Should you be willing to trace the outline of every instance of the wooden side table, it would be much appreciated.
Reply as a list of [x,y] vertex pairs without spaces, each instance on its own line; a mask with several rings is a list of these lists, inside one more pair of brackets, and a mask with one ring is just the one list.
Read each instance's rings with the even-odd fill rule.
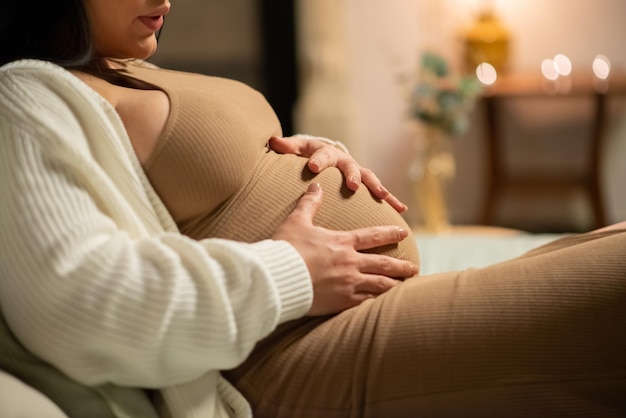
[[[613,75],[607,81],[599,82],[590,74],[575,76],[550,82],[540,75],[511,74],[500,77],[495,84],[485,89],[483,100],[485,107],[487,151],[487,191],[482,214],[482,223],[486,225],[494,225],[496,208],[505,190],[511,187],[522,186],[536,188],[581,188],[586,191],[592,207],[595,227],[605,226],[607,221],[601,178],[602,154],[606,128],[607,110],[607,97],[613,94],[626,95],[626,78],[625,74]],[[544,98],[566,98],[569,97],[590,97],[593,101],[593,111],[591,117],[591,126],[587,164],[582,175],[559,178],[515,177],[508,172],[504,160],[504,145],[501,139],[502,128],[499,116],[499,104],[505,99]]]

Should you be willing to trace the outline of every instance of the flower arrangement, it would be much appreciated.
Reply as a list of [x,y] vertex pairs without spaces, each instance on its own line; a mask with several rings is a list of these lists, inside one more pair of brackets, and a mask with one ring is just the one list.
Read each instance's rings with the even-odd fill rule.
[[477,79],[472,77],[453,77],[450,73],[446,60],[437,54],[427,52],[422,55],[418,80],[412,91],[410,107],[411,116],[428,125],[439,128],[451,136],[459,135],[467,130],[469,126],[469,112],[481,91],[481,86]]

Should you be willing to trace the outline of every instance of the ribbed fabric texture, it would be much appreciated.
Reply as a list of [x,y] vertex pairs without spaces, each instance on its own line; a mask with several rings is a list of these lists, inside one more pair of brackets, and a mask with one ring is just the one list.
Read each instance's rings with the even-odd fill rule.
[[[120,120],[113,108],[74,76],[51,63],[24,61],[7,65],[0,70],[0,300],[5,321],[20,342],[42,364],[49,363],[56,372],[85,386],[117,385],[106,395],[115,416],[131,417],[120,413],[117,402],[133,391],[138,400],[144,393],[123,387],[162,388],[163,398],[178,400],[165,406],[175,418],[220,416],[238,411],[238,416],[246,416],[246,401],[221,379],[217,370],[234,366],[246,357],[256,342],[282,322],[302,316],[311,304],[310,278],[303,260],[288,243],[268,241],[247,245],[218,239],[195,241],[181,235],[141,171]],[[68,416],[99,417],[107,414],[74,414],[73,405],[63,405]],[[210,404],[196,405],[192,402],[200,392],[206,393]],[[20,358],[14,358],[15,374],[19,374]]]
[[[403,218],[385,202],[374,199],[365,186],[352,193],[344,186],[345,180],[339,170],[331,167],[316,176],[306,168],[307,158],[291,155],[279,155],[267,149],[266,144],[271,135],[280,135],[280,126],[272,109],[259,93],[237,82],[223,79],[169,71],[129,66],[130,74],[165,91],[170,99],[171,115],[155,150],[145,165],[147,175],[152,185],[165,203],[181,231],[186,235],[197,239],[216,237],[252,243],[269,238],[297,204],[298,200],[311,182],[320,182],[324,193],[323,204],[315,219],[316,225],[337,230],[349,230],[376,225],[398,225],[410,230]],[[415,239],[407,238],[399,244],[375,250],[419,263]]]
[[159,141],[144,168],[154,187],[179,225],[210,213],[245,185],[261,154],[266,151],[266,143],[272,135],[281,135],[281,126],[273,110],[260,93],[237,81],[158,69],[151,69],[129,65],[128,70],[130,74],[165,91],[170,99],[170,115]]
[[571,236],[554,242],[514,260],[484,268],[438,274],[410,279],[381,296],[331,318],[298,320],[282,326],[258,346],[247,362],[225,375],[250,400],[256,418],[307,418],[392,417],[396,418],[469,417],[626,417],[626,231]]

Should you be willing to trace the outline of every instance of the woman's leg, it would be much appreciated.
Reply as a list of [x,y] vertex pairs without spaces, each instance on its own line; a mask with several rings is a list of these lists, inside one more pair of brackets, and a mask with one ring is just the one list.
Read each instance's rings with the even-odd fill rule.
[[593,231],[591,232],[603,232],[617,230],[626,230],[626,221],[622,221],[622,222],[617,223],[600,228]]
[[257,417],[400,417],[549,416],[625,416],[626,406],[626,234],[611,231],[569,237],[547,245],[520,258],[485,268],[438,274],[409,280],[380,297],[329,319],[307,319],[286,324],[259,345],[248,361],[238,369],[224,373],[249,399]]

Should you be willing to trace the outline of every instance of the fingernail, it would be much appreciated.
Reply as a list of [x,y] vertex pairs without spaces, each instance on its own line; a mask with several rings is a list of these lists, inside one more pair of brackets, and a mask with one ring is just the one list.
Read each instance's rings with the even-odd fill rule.
[[382,186],[379,186],[379,191],[386,196],[390,193],[388,191],[384,186],[380,185]]
[[360,185],[360,179],[356,176],[352,176],[350,179],[350,181],[353,185],[358,186]]
[[308,190],[307,191],[311,193],[318,193],[321,189],[321,187],[319,183],[312,183],[308,186]]
[[315,171],[317,171],[320,169],[321,165],[319,161],[315,159],[311,159],[309,162],[309,167]]
[[403,228],[402,227],[398,227],[398,230],[401,236],[405,237],[408,236],[408,232]]
[[412,276],[416,276],[419,272],[419,267],[413,264],[410,267],[410,275]]

